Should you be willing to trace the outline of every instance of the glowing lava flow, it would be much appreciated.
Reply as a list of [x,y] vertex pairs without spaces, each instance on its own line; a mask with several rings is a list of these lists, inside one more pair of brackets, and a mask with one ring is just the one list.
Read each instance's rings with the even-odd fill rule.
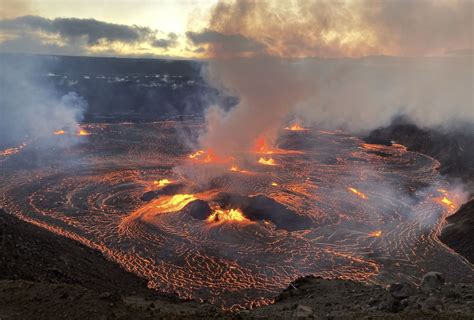
[[77,135],[82,136],[87,136],[92,134],[84,129],[80,129],[77,134]]
[[348,190],[355,194],[362,199],[367,200],[368,198],[365,194],[354,188],[350,187],[349,186]]
[[273,150],[271,150],[266,142],[266,140],[264,136],[260,136],[256,141],[254,149],[254,152],[259,153],[270,154],[274,153]]
[[284,130],[297,131],[307,131],[309,130],[305,128],[300,126],[299,124],[293,124],[292,126],[284,128],[286,129]]
[[232,165],[229,169],[229,171],[243,173],[249,173],[249,171],[245,170],[243,170],[239,169],[239,167],[235,165]]
[[226,210],[218,209],[214,209],[213,213],[207,218],[207,221],[211,223],[216,222],[250,222],[250,220],[246,218],[240,209],[232,209]]
[[258,163],[265,165],[275,166],[276,164],[273,158],[266,159],[262,157],[260,159],[259,157]]
[[65,130],[56,130],[58,131],[54,131],[53,134],[56,135],[64,135],[65,134]]
[[265,154],[269,155],[276,154],[300,154],[304,153],[303,151],[299,150],[291,150],[276,148],[272,148],[268,145],[264,136],[260,136],[256,141],[254,148],[253,147],[252,152],[259,154]]
[[189,155],[188,156],[189,159],[200,162],[207,163],[224,163],[229,161],[232,160],[232,157],[224,158],[219,157],[213,150],[209,149],[210,150],[199,150]]
[[368,234],[369,237],[381,237],[382,235],[382,231],[378,230],[376,231],[374,231]]
[[7,156],[18,153],[19,151],[25,147],[26,147],[26,143],[24,143],[16,147],[8,148],[4,150],[0,150],[0,156]]
[[153,184],[159,186],[157,187],[162,187],[167,185],[173,182],[168,179],[160,179],[162,180],[157,180],[153,181]]
[[443,198],[440,198],[437,200],[438,202],[447,206],[451,209],[455,209],[458,207],[454,201],[448,198],[447,193],[448,193],[446,189],[438,189],[437,191],[443,194]]
[[456,204],[445,196],[439,201],[442,203],[448,206],[449,208],[454,209],[457,207]]
[[205,152],[204,150],[199,150],[193,153],[188,156],[191,159],[199,159],[203,154],[204,156]]
[[189,203],[197,199],[194,195],[190,194],[177,194],[169,197],[163,197],[156,206],[156,208],[160,210],[159,211],[163,213],[168,212],[174,212],[178,211],[182,209]]

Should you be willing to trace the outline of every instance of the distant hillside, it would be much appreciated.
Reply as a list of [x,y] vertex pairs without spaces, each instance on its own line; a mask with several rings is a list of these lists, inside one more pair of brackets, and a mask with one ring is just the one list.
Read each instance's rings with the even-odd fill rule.
[[[203,112],[209,104],[216,103],[229,107],[237,103],[235,98],[222,96],[217,90],[208,86],[201,76],[202,62],[179,60],[141,59],[93,57],[52,56],[16,54],[0,54],[0,65],[19,70],[27,69],[29,77],[42,86],[50,86],[57,95],[61,96],[73,91],[84,97],[89,106],[85,114],[84,122],[145,121],[154,121],[174,117],[194,115],[202,116]],[[7,75],[0,75],[2,81],[8,81]]]
[[93,57],[67,56],[39,55],[0,53],[0,59],[11,64],[20,64],[30,63],[41,64],[45,69],[52,73],[63,74],[69,76],[98,75],[101,74],[126,75],[165,74],[192,77],[199,76],[201,62],[186,60],[145,59],[127,58]]
[[385,144],[391,144],[392,141],[402,144],[410,150],[426,154],[438,160],[441,164],[440,173],[456,178],[460,178],[470,187],[470,191],[474,194],[474,124],[465,124],[454,126],[451,130],[420,128],[408,120],[403,118],[399,118],[394,120],[390,126],[373,130],[365,139],[368,143]]

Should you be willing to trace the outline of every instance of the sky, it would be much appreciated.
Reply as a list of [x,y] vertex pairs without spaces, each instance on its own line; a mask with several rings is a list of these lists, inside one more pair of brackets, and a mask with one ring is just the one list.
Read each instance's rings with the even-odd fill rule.
[[289,58],[328,57],[357,57],[377,55],[416,56],[473,55],[473,0],[316,0],[312,1],[300,0],[253,1],[157,0],[2,0],[0,4],[0,51],[51,54],[132,57],[160,57],[192,59],[270,56]]

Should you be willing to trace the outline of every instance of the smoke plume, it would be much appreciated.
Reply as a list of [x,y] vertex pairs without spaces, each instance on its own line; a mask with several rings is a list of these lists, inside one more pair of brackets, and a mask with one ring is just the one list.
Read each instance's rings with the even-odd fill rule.
[[[283,9],[272,2],[227,2],[217,4],[210,19],[209,27],[202,32],[204,36],[193,33],[191,40],[199,39],[201,45],[206,42],[208,55],[212,58],[204,72],[209,83],[240,98],[240,104],[228,111],[217,105],[210,106],[207,113],[208,131],[199,139],[202,145],[224,155],[236,150],[249,149],[260,135],[270,136],[289,119],[297,119],[326,128],[339,128],[360,133],[388,124],[394,116],[405,114],[419,125],[427,127],[446,126],[458,121],[474,123],[473,87],[472,24],[473,3],[469,1],[421,2],[400,1],[314,2],[298,1]],[[248,46],[249,41],[262,45]],[[238,38],[243,44],[238,51]],[[233,41],[224,41],[226,34]]]
[[65,95],[60,95],[48,81],[45,70],[35,63],[33,58],[31,63],[16,63],[15,56],[4,55],[1,60],[0,88],[2,88],[0,98],[0,146],[9,146],[32,139],[50,137],[54,131],[69,127],[76,128],[87,106],[86,101],[75,92],[71,92]]

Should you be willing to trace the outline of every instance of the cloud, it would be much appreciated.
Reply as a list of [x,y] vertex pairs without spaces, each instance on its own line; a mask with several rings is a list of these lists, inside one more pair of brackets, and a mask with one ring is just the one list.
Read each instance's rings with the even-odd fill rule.
[[256,54],[263,51],[265,47],[265,45],[259,42],[241,35],[237,33],[233,34],[227,34],[209,30],[204,30],[200,32],[187,32],[186,35],[191,42],[195,45],[211,45],[212,50],[214,51],[216,55],[230,55],[244,53],[249,53]]
[[57,34],[63,39],[70,41],[84,37],[89,45],[93,45],[97,44],[102,40],[111,42],[116,41],[127,43],[131,43],[141,41],[154,36],[154,32],[150,29],[145,27],[131,26],[104,22],[93,19],[61,18],[57,18],[52,20],[37,16],[23,16],[12,19],[8,19],[0,21],[0,30],[19,31],[38,31],[53,34]]
[[[132,57],[163,57],[168,53],[173,53],[170,49],[179,47],[181,35],[174,33],[165,33],[161,31],[135,25],[131,26],[100,21],[93,19],[63,18],[49,19],[32,15],[0,20],[0,52],[15,52],[49,54],[125,56]],[[192,49],[185,51],[192,53]]]
[[18,52],[32,54],[48,54],[71,55],[76,55],[87,54],[85,47],[78,43],[66,45],[54,42],[45,41],[39,36],[35,34],[23,33],[16,37],[4,41],[0,43],[1,51],[17,53]]
[[202,47],[197,47],[199,48],[194,49],[193,52],[198,53],[203,53],[207,50],[206,49]]
[[177,40],[178,38],[177,34],[173,33],[169,33],[167,38],[163,39],[158,39],[152,42],[152,46],[159,48],[163,48],[165,49],[169,48],[174,47],[178,44]]
[[[260,1],[256,2],[236,1],[221,1],[216,5],[211,13],[208,25],[203,32],[198,34],[210,44],[215,42],[206,39],[212,36],[218,39],[221,34],[238,34],[240,39],[245,39],[249,43],[259,43],[268,55],[289,58],[318,57],[358,57],[372,55],[402,55],[406,56],[423,55],[439,55],[449,50],[473,47],[473,20],[474,4],[473,0],[401,1],[367,0],[353,1],[311,1],[297,0],[283,4],[277,1]],[[217,41],[220,47],[218,52],[227,52],[234,49],[232,41]]]

